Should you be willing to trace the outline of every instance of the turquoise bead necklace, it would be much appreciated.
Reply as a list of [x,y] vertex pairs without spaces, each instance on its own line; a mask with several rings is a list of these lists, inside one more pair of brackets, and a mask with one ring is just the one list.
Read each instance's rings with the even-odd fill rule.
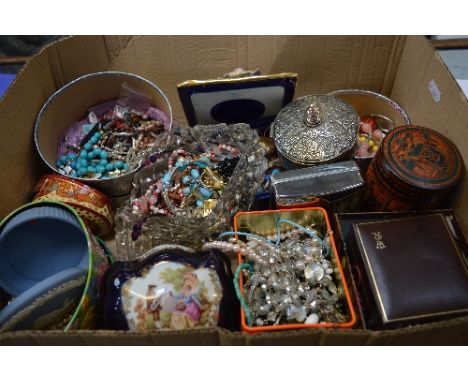
[[[90,137],[86,143],[82,143],[82,147],[77,154],[75,151],[61,156],[57,162],[57,168],[68,175],[73,177],[100,178],[108,178],[117,175],[115,173],[117,169],[119,174],[129,170],[129,165],[121,160],[111,160],[108,152],[104,149],[98,147],[102,137],[102,133],[98,130]],[[68,166],[68,174],[66,172]]]

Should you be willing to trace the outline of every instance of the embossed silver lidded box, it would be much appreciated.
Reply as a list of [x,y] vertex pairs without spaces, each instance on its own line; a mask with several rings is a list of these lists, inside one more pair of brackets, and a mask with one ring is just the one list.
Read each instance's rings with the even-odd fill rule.
[[300,98],[290,103],[280,111],[273,124],[273,136],[278,152],[284,157],[287,167],[301,167],[332,162],[347,158],[347,154],[351,154],[357,140],[359,117],[349,104],[334,96],[326,95],[308,95]]

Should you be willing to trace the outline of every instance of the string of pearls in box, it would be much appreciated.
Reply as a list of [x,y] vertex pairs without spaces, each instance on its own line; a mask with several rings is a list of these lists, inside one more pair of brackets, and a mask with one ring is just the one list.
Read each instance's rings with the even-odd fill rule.
[[[229,237],[228,241],[219,240],[204,244],[204,250],[216,248],[224,252],[241,253],[245,262],[238,267],[235,276],[235,286],[249,326],[280,325],[290,323],[300,323],[311,324],[345,322],[346,318],[343,310],[345,306],[343,299],[344,292],[338,281],[340,276],[335,260],[331,253],[329,238],[327,233],[322,240],[312,226],[304,227],[287,219],[279,219],[276,225],[276,236],[263,237],[249,232],[226,232],[220,235],[218,239]],[[239,278],[242,271],[244,276],[244,293],[240,293]],[[284,224],[292,227],[284,233]],[[245,241],[234,237],[244,237]]]

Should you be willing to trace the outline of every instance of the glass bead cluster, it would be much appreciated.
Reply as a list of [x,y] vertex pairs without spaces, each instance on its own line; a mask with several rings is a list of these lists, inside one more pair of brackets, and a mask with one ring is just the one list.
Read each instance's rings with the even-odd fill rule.
[[[134,177],[130,200],[116,212],[116,246],[118,260],[132,260],[158,245],[165,244],[169,242],[194,248],[200,248],[205,241],[214,239],[219,233],[231,228],[232,218],[239,210],[248,210],[253,203],[257,190],[267,166],[265,151],[259,143],[258,133],[246,124],[236,124],[230,125],[221,124],[189,127],[174,125],[171,130],[170,139],[164,152],[151,154]],[[179,149],[192,154],[194,159],[214,152],[219,161],[210,159],[210,168],[221,176],[224,183],[223,191],[212,208],[203,209],[196,206],[196,200],[203,200],[205,205],[209,199],[196,198],[190,208],[177,209],[174,213],[167,215],[147,211],[150,205],[144,201],[142,209],[134,207],[133,201],[151,193],[150,189],[153,185],[153,191],[162,192],[163,184],[158,185],[157,181],[162,180],[167,172],[175,167],[180,156],[179,152],[170,157]],[[192,213],[195,209],[206,211],[207,215]],[[172,186],[177,175],[169,176]],[[164,209],[164,205],[156,203],[155,208]],[[196,167],[201,176],[204,170]],[[182,177],[180,183],[182,187]]]
[[328,239],[322,240],[318,237],[317,232],[311,227],[298,227],[276,236],[276,244],[273,236],[266,238],[247,233],[245,235],[245,241],[231,237],[228,241],[215,241],[204,244],[204,249],[218,249],[224,252],[240,253],[251,266],[244,267],[244,295],[239,297],[245,300],[244,312],[247,308],[247,321],[250,326],[278,325],[292,323],[316,324],[321,323],[334,323],[346,321],[343,302],[344,289],[338,284],[339,274],[334,258],[329,256],[330,250]]

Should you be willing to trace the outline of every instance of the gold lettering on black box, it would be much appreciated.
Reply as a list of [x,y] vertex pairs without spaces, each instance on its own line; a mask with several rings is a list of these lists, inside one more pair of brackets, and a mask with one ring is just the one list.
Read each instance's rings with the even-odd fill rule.
[[376,232],[372,232],[371,234],[374,239],[376,243],[376,249],[380,250],[386,248],[386,247],[382,240],[383,240],[383,237],[380,231]]
[[369,315],[377,318],[370,327],[377,328],[395,327],[459,315],[468,313],[468,273],[466,264],[442,214],[430,215],[353,224],[351,245],[355,257],[362,266],[361,269],[365,284],[369,287]]

